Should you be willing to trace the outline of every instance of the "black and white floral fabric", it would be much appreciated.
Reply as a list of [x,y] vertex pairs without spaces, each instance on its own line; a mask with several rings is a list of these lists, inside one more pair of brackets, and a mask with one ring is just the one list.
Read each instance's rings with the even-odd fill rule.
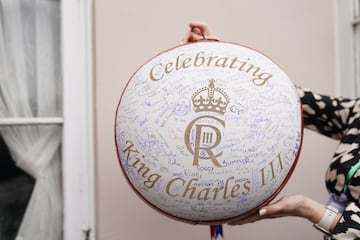
[[303,106],[304,122],[305,127],[309,129],[314,130],[323,135],[339,140],[340,142],[329,167],[326,173],[326,185],[329,192],[339,195],[343,190],[345,185],[349,185],[346,194],[348,202],[340,220],[337,224],[330,239],[352,240],[360,238],[360,169],[356,172],[349,182],[346,179],[347,174],[350,168],[359,162],[360,156],[360,99],[338,98],[318,94],[314,93],[307,89],[297,87],[298,92]]

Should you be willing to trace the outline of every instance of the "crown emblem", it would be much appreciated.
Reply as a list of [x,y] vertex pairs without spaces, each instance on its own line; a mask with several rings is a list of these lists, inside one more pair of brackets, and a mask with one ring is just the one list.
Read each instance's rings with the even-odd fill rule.
[[215,82],[214,78],[209,80],[209,85],[201,88],[194,92],[192,96],[192,100],[194,108],[193,108],[195,112],[199,112],[208,111],[215,112],[219,113],[223,115],[226,111],[226,108],[229,102],[229,97],[221,88],[215,87],[214,81]]

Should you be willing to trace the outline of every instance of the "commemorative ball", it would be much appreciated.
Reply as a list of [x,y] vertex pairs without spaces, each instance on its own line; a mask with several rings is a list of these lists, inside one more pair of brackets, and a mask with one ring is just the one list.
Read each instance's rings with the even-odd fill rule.
[[282,69],[269,58],[255,50],[238,44],[219,41],[204,40],[186,44],[167,50],[152,58],[138,69],[132,76],[121,93],[115,117],[115,141],[118,158],[123,173],[134,192],[150,206],[169,217],[181,221],[194,224],[219,224],[248,216],[273,199],[285,185],[294,170],[301,148],[303,129],[301,103],[294,85]]

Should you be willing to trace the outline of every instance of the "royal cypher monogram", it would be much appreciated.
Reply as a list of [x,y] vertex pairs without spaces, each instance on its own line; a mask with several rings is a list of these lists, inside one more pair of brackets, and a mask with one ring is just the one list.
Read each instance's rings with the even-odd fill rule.
[[222,151],[215,153],[213,151],[221,142],[222,134],[221,136],[221,131],[217,126],[219,125],[225,128],[225,122],[223,119],[210,115],[208,113],[223,115],[225,114],[227,105],[229,104],[229,97],[221,88],[215,87],[215,80],[211,79],[208,86],[201,88],[194,93],[192,97],[193,109],[195,113],[205,113],[205,115],[201,115],[191,121],[186,129],[184,137],[186,146],[189,152],[194,156],[193,165],[198,166],[200,159],[205,160],[211,160],[216,167],[222,167],[217,158],[223,155]]

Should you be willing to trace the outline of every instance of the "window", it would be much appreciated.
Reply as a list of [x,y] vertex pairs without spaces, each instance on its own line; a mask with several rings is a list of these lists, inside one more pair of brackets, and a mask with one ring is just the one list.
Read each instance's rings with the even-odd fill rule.
[[354,30],[354,62],[355,68],[354,66],[356,86],[357,93],[356,91],[356,96],[360,97],[360,0],[355,0],[354,3],[354,16],[352,22],[352,26]]
[[341,95],[349,97],[360,97],[360,0],[334,0],[334,7],[335,11],[334,15],[335,23],[335,33],[336,55],[336,83],[337,95]]
[[[14,162],[36,180],[28,179],[28,188],[25,197],[26,212],[24,218],[20,217],[22,223],[13,228],[11,234],[30,236],[39,240],[51,240],[95,239],[94,228],[94,193],[93,166],[94,162],[93,145],[93,135],[92,54],[92,0],[73,1],[69,0],[0,0],[0,136],[0,161],[16,174],[21,172]],[[5,221],[0,215],[0,231],[4,231]],[[27,195],[31,193],[30,202]],[[5,156],[9,161],[4,163]]]
[[[60,40],[60,3],[56,1],[9,1],[1,0],[0,61],[0,110],[1,124],[0,131],[4,152],[0,160],[7,165],[7,170],[14,172],[9,176],[2,174],[1,188],[3,196],[0,200],[2,204],[2,237],[6,239],[13,239],[15,235],[20,238],[30,236],[37,239],[62,239],[62,209],[61,168],[62,110],[62,94]],[[43,227],[38,226],[38,222],[52,222],[51,226]],[[19,214],[17,208],[23,209]]]
[[63,173],[64,203],[64,240],[82,239],[87,240],[95,240],[96,236],[95,227],[94,156],[94,119],[93,68],[93,28],[92,24],[93,6],[93,0],[81,0],[77,1],[69,0],[61,0],[61,9],[63,13],[61,18],[62,32],[62,58],[63,90],[64,94],[63,107],[64,120],[63,131],[62,156],[63,163],[62,168]]

